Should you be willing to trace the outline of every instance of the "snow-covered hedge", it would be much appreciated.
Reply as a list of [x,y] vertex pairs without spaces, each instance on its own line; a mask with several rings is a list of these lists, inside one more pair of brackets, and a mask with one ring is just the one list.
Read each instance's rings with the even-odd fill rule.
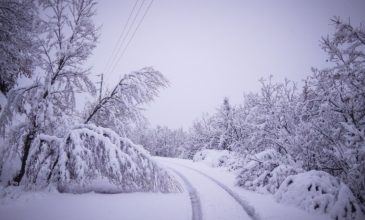
[[229,169],[230,170],[235,170],[239,168],[240,163],[238,162],[239,160],[239,156],[235,153],[231,151],[225,150],[205,149],[199,151],[194,155],[193,160],[195,162],[202,162],[209,166],[214,167],[225,167]]
[[346,185],[342,183],[336,178],[325,172],[312,170],[308,172],[298,174],[287,177],[278,190],[275,195],[277,201],[280,202],[295,205],[310,212],[321,213],[328,213],[333,219],[340,220],[356,220],[365,219],[365,217],[361,211],[352,192]]
[[111,130],[91,125],[82,125],[72,129],[65,138],[59,139],[46,136],[40,136],[33,142],[26,168],[26,174],[21,183],[28,189],[41,188],[50,185],[55,185],[60,192],[64,192],[81,193],[91,191],[109,193],[124,192],[147,191],[176,192],[181,190],[179,183],[175,180],[150,157],[149,153],[140,146],[133,144],[129,139],[121,137]]
[[247,158],[243,168],[237,178],[237,184],[242,187],[251,190],[255,191],[264,192],[275,193],[283,181],[289,176],[304,171],[300,168],[294,163],[291,159],[286,156],[281,155],[276,151],[272,149],[268,149]]

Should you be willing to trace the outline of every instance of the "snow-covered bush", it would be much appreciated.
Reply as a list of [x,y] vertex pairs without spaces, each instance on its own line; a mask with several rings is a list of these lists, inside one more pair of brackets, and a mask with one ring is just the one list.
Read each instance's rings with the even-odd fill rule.
[[352,192],[346,185],[342,183],[336,178],[325,172],[312,170],[312,171],[290,176],[284,181],[275,195],[277,201],[282,203],[293,204],[301,208],[310,212],[321,213],[328,213],[333,218],[337,220],[344,219],[349,220],[364,219],[364,215],[361,211]]
[[202,162],[209,166],[214,167],[225,167],[229,169],[230,170],[235,170],[239,168],[239,158],[237,153],[231,151],[225,150],[204,149],[199,151],[194,155],[193,160],[195,162]]
[[251,190],[262,192],[266,192],[275,193],[281,184],[288,176],[302,172],[302,169],[296,166],[296,164],[287,156],[280,155],[278,152],[272,149],[268,149],[246,159],[248,162],[244,164],[243,168],[237,178],[237,184],[242,187]]
[[140,146],[133,144],[129,139],[121,137],[111,130],[104,128],[91,125],[80,125],[69,132],[67,136],[61,140],[44,136],[39,137],[33,143],[27,163],[26,173],[21,183],[28,189],[35,189],[42,188],[48,185],[57,187],[58,191],[63,192],[81,193],[91,191],[107,193],[125,192],[146,191],[175,192],[180,191],[181,187],[168,173],[157,165],[146,151]]
[[41,134],[36,137],[31,146],[25,170],[25,177],[21,183],[25,183],[29,188],[41,188],[45,187],[50,183],[51,179],[52,175],[54,176],[58,174],[57,165],[59,161],[59,152],[62,141],[62,139],[51,136],[43,135]]

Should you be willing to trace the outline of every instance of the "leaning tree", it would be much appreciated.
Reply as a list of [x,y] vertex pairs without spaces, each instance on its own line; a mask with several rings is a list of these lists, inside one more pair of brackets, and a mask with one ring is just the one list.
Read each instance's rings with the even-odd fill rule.
[[[29,85],[11,90],[8,94],[8,103],[2,112],[0,119],[2,134],[6,136],[7,146],[3,155],[2,171],[5,172],[5,168],[10,162],[15,169],[9,169],[10,173],[6,178],[15,184],[19,184],[23,178],[31,146],[38,135],[47,135],[55,137],[63,136],[72,122],[71,118],[75,107],[75,93],[84,91],[95,92],[95,87],[88,77],[90,69],[82,67],[96,45],[97,37],[97,29],[92,20],[95,14],[96,1],[92,0],[40,0],[38,9],[43,11],[39,18],[40,31],[37,37],[41,42],[39,46],[40,54],[39,64],[35,71],[38,77]],[[14,160],[19,162],[14,167]]]

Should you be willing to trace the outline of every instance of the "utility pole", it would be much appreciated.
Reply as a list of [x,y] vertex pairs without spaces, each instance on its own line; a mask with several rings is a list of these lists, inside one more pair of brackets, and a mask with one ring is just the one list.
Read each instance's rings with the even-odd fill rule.
[[100,84],[99,95],[99,102],[101,99],[102,94],[103,82],[103,73],[96,75],[100,77],[100,81],[96,83]]

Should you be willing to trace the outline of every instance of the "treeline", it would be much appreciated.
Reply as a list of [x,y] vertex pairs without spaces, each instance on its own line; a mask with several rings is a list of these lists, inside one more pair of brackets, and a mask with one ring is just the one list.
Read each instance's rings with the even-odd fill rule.
[[143,123],[138,126],[132,129],[130,136],[133,141],[141,145],[153,155],[155,156],[170,157],[190,158],[194,155],[189,155],[191,149],[189,145],[190,141],[190,135],[182,129],[171,129],[165,126],[164,127],[158,126],[154,128],[149,127],[146,123]]
[[[279,157],[286,158],[276,163],[285,163],[291,161],[306,171],[313,170],[324,171],[340,179],[348,185],[360,203],[364,204],[365,200],[365,59],[365,29],[361,26],[357,28],[335,17],[332,21],[336,31],[330,36],[322,38],[321,45],[323,50],[327,52],[330,67],[321,70],[313,68],[311,73],[303,82],[303,86],[299,88],[295,82],[288,80],[281,82],[275,82],[272,76],[260,80],[261,84],[260,92],[245,94],[243,104],[236,106],[231,105],[228,98],[224,99],[223,103],[214,114],[204,116],[193,124],[192,128],[183,135],[175,135],[176,131],[167,130],[163,128],[158,128],[150,135],[156,143],[150,144],[145,139],[145,146],[155,146],[151,150],[155,155],[192,157],[199,149],[217,149],[237,152],[244,158],[250,157],[253,161],[252,155],[272,149]],[[273,164],[269,169],[273,169],[280,164]],[[158,134],[166,137],[155,138]]]

